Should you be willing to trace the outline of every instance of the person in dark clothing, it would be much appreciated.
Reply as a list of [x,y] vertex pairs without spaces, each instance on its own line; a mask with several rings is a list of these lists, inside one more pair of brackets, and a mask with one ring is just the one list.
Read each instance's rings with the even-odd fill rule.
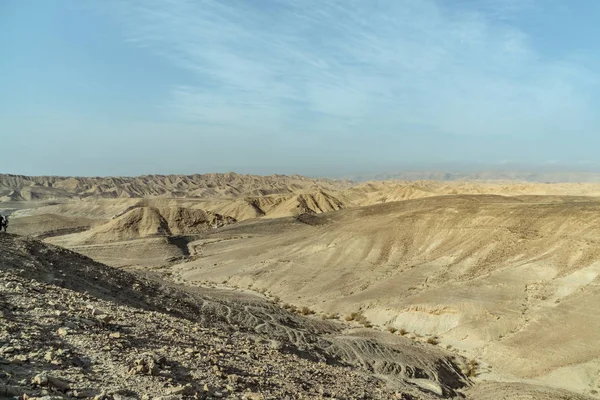
[[0,213],[0,232],[1,232],[4,226],[4,218]]
[[2,222],[2,228],[3,228],[5,233],[6,233],[8,226],[9,223],[8,216],[5,216]]

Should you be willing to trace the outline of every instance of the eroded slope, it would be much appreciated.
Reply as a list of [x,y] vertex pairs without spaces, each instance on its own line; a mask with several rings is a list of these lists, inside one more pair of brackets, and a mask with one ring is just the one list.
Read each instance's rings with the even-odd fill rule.
[[599,393],[600,349],[600,320],[593,311],[600,306],[598,286],[600,270],[600,205],[596,199],[543,196],[518,197],[486,196],[446,196],[378,205],[315,216],[323,222],[307,224],[292,219],[246,223],[226,228],[192,244],[202,248],[202,258],[174,267],[175,277],[183,282],[208,280],[267,290],[288,302],[325,312],[346,315],[360,310],[372,324],[406,331],[413,337],[431,338],[480,362],[478,373],[481,379],[507,379],[552,386],[590,394]]
[[38,395],[44,392],[51,395],[92,397],[103,394],[107,398],[170,395],[177,397],[271,399],[307,397],[425,399],[456,396],[459,389],[468,387],[468,380],[457,368],[458,358],[438,349],[392,337],[388,343],[358,334],[346,335],[342,324],[301,317],[255,295],[203,288],[185,289],[165,283],[150,275],[140,276],[108,267],[66,250],[10,235],[0,235],[0,310],[3,323],[0,327],[0,393]]

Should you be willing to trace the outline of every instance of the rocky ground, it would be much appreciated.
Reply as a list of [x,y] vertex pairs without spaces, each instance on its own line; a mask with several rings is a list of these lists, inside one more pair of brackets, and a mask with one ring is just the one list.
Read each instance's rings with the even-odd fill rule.
[[[288,312],[258,297],[210,289],[187,291],[147,276],[137,275],[102,265],[71,251],[14,235],[2,234],[0,241],[0,397],[41,398],[49,399],[70,398],[116,399],[169,398],[295,399],[306,398],[373,399],[419,399],[462,397],[459,390],[468,386],[468,381],[451,360],[437,354],[416,358],[418,349],[380,346],[367,340],[342,336],[339,324],[302,317]],[[358,357],[362,362],[358,365],[347,355],[360,353],[360,348],[383,354],[403,354],[411,361],[406,365],[367,357]]]

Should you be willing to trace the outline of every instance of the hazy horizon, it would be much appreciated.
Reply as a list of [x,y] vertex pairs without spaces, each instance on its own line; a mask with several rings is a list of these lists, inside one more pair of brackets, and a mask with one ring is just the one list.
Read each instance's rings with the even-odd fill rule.
[[159,176],[178,175],[187,176],[207,174],[222,174],[233,173],[241,175],[254,175],[259,176],[282,175],[290,176],[295,175],[305,176],[309,178],[344,179],[359,181],[387,179],[400,179],[419,180],[434,175],[447,174],[446,179],[476,179],[481,176],[485,179],[496,179],[503,180],[505,176],[512,177],[518,180],[527,180],[538,181],[545,178],[550,178],[556,182],[578,181],[585,182],[600,182],[600,164],[587,164],[584,169],[581,165],[549,164],[530,165],[524,164],[516,164],[504,162],[499,164],[449,163],[417,164],[390,166],[386,168],[375,168],[358,170],[328,171],[321,173],[303,173],[292,170],[282,171],[268,169],[262,170],[244,171],[243,169],[192,171],[177,173],[167,173],[159,171],[153,171],[136,174],[114,174],[110,175],[92,174],[27,174],[17,171],[0,171],[0,174],[27,176],[43,176],[89,178],[106,178],[110,177],[129,178],[154,175]]
[[7,0],[0,5],[0,49],[6,56],[0,66],[0,117],[2,121],[0,172],[28,175],[95,176],[224,172],[333,176],[393,172],[426,165],[527,166],[600,171],[595,154],[600,142],[598,57],[600,53],[595,20],[600,4],[589,0],[574,3],[534,0],[407,0],[370,2],[331,0],[189,1],[185,0],[77,1]]

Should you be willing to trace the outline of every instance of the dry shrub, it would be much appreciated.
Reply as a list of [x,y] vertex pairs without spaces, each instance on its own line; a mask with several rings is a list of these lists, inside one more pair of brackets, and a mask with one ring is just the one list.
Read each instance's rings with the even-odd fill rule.
[[439,343],[439,341],[437,337],[430,337],[427,339],[427,343],[434,345],[440,344]]
[[309,315],[314,314],[314,311],[309,308],[305,306],[304,306],[299,310],[300,314],[305,315]]
[[388,326],[387,329],[388,332],[393,334],[394,333],[398,330],[394,327],[390,326]]
[[358,312],[353,312],[345,317],[345,320],[348,321],[355,321],[359,323],[363,324],[366,322],[368,322],[365,316],[360,311]]
[[477,369],[479,365],[479,364],[475,359],[471,359],[468,363],[465,371],[463,371],[466,376],[469,377],[476,377],[477,375]]

